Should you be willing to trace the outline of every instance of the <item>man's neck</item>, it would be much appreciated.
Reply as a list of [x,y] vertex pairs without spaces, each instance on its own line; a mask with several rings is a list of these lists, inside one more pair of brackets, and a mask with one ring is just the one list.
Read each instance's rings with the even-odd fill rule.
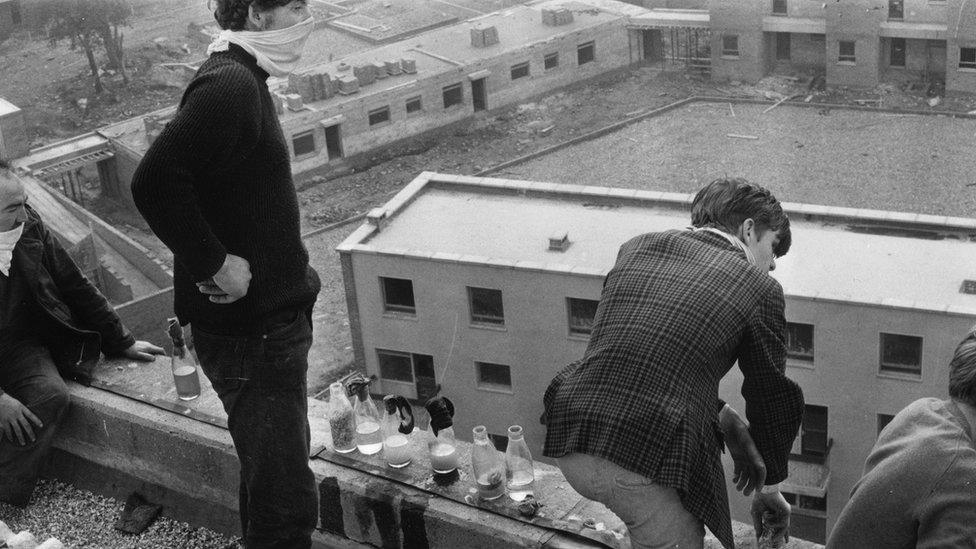
[[960,400],[953,398],[952,400],[955,402],[969,423],[971,428],[973,431],[973,436],[976,437],[976,407]]

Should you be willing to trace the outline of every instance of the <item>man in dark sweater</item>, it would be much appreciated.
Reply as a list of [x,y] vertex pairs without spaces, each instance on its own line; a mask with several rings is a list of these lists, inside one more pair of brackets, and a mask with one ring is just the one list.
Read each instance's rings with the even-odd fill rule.
[[298,203],[290,171],[290,155],[266,81],[271,76],[283,77],[293,70],[314,24],[304,0],[216,0],[215,19],[224,30],[209,47],[210,56],[187,87],[178,110],[145,155],[134,176],[131,188],[136,205],[156,234],[175,254],[175,311],[182,324],[191,324],[197,355],[228,413],[228,425],[241,463],[240,510],[243,535],[248,548],[307,548],[318,516],[314,478],[308,464],[310,442],[307,415],[307,354],[311,344],[311,311],[321,284],[301,239]]
[[37,481],[38,472],[50,448],[54,434],[69,405],[69,392],[61,375],[87,383],[101,352],[149,362],[164,350],[146,342],[134,340],[106,300],[80,271],[61,245],[50,233],[35,211],[29,208],[23,185],[6,163],[0,162],[0,502],[20,507],[28,504]]

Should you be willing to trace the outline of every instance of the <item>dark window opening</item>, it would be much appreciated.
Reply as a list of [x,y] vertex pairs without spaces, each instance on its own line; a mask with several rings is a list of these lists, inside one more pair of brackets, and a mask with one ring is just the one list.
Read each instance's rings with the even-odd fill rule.
[[839,41],[839,51],[838,62],[850,62],[852,63],[856,61],[855,50],[855,41]]
[[510,367],[506,365],[478,362],[476,365],[478,373],[478,385],[482,387],[511,389],[512,384]]
[[788,323],[786,337],[787,357],[794,359],[809,362],[814,362],[814,326],[809,324],[793,323]]
[[591,41],[577,46],[577,51],[578,65],[582,65],[591,62],[595,60],[595,43]]
[[787,0],[773,0],[772,5],[772,13],[776,15],[787,15],[788,11]]
[[445,109],[456,105],[460,105],[463,101],[463,93],[461,84],[457,83],[443,88],[443,103]]
[[888,424],[893,420],[894,416],[887,414],[877,414],[877,434],[879,435]]
[[411,280],[405,279],[381,277],[381,281],[385,311],[415,314],[416,310],[413,289]]
[[296,134],[293,138],[293,144],[294,154],[296,157],[316,152],[314,134],[311,130],[300,134]]
[[906,67],[906,42],[904,38],[890,38],[890,57],[889,64],[893,67]]
[[500,325],[504,325],[504,313],[502,297],[502,293],[500,290],[468,287],[471,316],[471,321],[476,323]]
[[385,123],[390,121],[390,110],[388,106],[385,106],[380,108],[369,111],[368,117],[370,126],[372,126]]
[[888,5],[888,19],[901,20],[904,18],[904,4],[903,0],[889,0]]
[[960,47],[959,68],[976,69],[976,48],[968,47]]
[[379,364],[380,376],[384,379],[412,383],[414,382],[413,367],[410,355],[407,353],[402,353],[393,351],[377,350]]
[[827,407],[812,405],[805,405],[801,429],[801,453],[808,456],[825,457],[828,451],[828,411]]
[[418,96],[407,99],[405,105],[407,114],[410,114],[418,112],[422,110],[422,101],[420,96]]
[[722,38],[722,55],[724,56],[739,57],[738,40],[738,35],[724,35]]
[[544,69],[549,70],[555,68],[559,65],[559,53],[551,53],[544,56]]
[[569,330],[570,334],[579,335],[591,335],[593,324],[596,312],[599,302],[595,300],[572,298],[568,298],[569,322]]
[[530,67],[528,62],[524,62],[511,66],[511,79],[514,80],[521,78],[528,77],[530,74]]
[[915,336],[881,333],[880,338],[880,367],[881,371],[921,375],[922,338]]

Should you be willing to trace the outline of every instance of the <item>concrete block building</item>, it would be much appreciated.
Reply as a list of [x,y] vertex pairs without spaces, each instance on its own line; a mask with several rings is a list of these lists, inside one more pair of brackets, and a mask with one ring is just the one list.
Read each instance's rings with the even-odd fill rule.
[[[366,222],[339,246],[356,361],[379,379],[374,390],[423,400],[439,390],[457,403],[456,428],[462,438],[478,423],[500,440],[511,424],[523,424],[531,452],[540,458],[545,426],[540,424],[543,393],[555,372],[584,353],[605,274],[611,269],[620,243],[645,232],[687,227],[691,195],[423,173],[386,204],[370,213]],[[785,203],[793,221],[794,247],[771,274],[783,284],[787,299],[788,375],[803,387],[807,405],[803,428],[795,445],[785,492],[795,507],[795,536],[822,542],[843,506],[881,427],[903,407],[919,397],[947,395],[947,365],[957,343],[976,320],[976,245],[971,238],[976,220]],[[721,396],[742,411],[741,376],[735,368],[722,383]],[[733,518],[748,522],[749,499],[732,497]]]
[[8,38],[12,33],[14,29],[22,24],[21,4],[19,0],[0,0],[0,43]]
[[347,158],[508,105],[639,62],[638,32],[629,30],[627,13],[647,11],[621,2],[606,0],[589,2],[557,1],[513,7],[330,62],[292,75],[287,90],[279,94],[281,123],[293,154],[293,169],[299,172]]
[[666,38],[676,30],[687,29],[709,30],[709,49],[701,51],[711,59],[711,74],[714,79],[755,81],[768,74],[798,71],[825,75],[828,85],[870,87],[883,83],[899,83],[910,80],[944,82],[947,91],[976,92],[976,6],[964,0],[846,0],[842,2],[812,2],[807,0],[687,1],[644,0],[636,3],[648,8],[648,13],[635,17],[632,27],[643,31],[643,55],[650,59],[660,58],[651,50],[666,49]]

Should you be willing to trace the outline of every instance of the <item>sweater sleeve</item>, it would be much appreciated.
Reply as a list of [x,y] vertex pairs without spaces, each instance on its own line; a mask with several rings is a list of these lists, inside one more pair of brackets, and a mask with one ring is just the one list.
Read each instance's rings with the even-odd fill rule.
[[767,468],[766,484],[774,484],[782,481],[788,477],[788,456],[802,419],[804,401],[801,389],[797,384],[785,376],[785,301],[781,286],[771,278],[773,288],[769,290],[747,327],[745,338],[739,352],[739,365],[744,377],[741,391],[746,403],[746,415],[750,425],[750,432]]
[[261,104],[256,78],[247,68],[231,61],[198,74],[185,91],[179,110],[150,147],[134,174],[131,190],[135,204],[154,232],[174,253],[175,258],[185,266],[196,281],[206,280],[215,274],[223,264],[227,251],[205,219],[200,199],[201,195],[212,196],[214,192],[233,192],[233,189],[217,189],[220,174],[250,154],[260,136]]

